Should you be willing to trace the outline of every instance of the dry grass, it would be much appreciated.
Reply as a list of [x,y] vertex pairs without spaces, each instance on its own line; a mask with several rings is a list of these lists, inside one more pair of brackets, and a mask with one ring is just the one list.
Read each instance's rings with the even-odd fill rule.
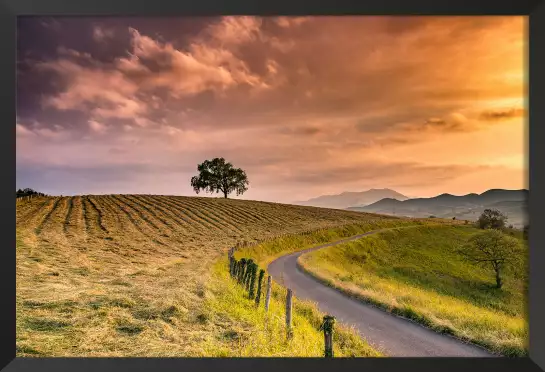
[[[318,349],[312,345],[318,341],[319,333],[310,331],[318,315],[303,309],[299,318],[300,329],[307,329],[298,350],[283,344],[284,340],[268,339],[280,331],[279,325],[269,329],[269,337],[258,336],[261,323],[233,287],[214,266],[227,250],[238,242],[256,243],[260,240],[322,228],[327,229],[342,225],[365,224],[372,220],[383,221],[382,217],[370,214],[260,202],[190,197],[109,195],[105,196],[88,196],[35,198],[17,204],[17,356],[135,356],[314,355]],[[373,351],[351,333],[339,333],[348,340],[339,352],[343,355],[374,355]],[[267,344],[268,348],[254,347]]]

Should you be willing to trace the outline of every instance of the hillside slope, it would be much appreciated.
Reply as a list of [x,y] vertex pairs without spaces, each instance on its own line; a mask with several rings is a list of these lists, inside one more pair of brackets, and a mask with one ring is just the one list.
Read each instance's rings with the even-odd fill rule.
[[[208,304],[225,307],[219,296],[234,296],[231,292],[209,290],[213,263],[238,242],[254,242],[276,236],[349,224],[361,224],[386,218],[380,216],[353,212],[261,202],[212,198],[134,195],[109,195],[37,198],[17,203],[17,356],[184,356],[253,355],[262,351],[270,355],[320,355],[320,334],[306,334],[306,343],[298,339],[299,349],[294,351],[286,345],[277,345],[266,339],[261,340],[269,349],[260,349],[244,342],[257,342],[251,335],[253,324],[239,318],[241,313],[226,315],[213,313]],[[359,347],[363,354],[371,353],[364,345]],[[311,348],[308,343],[313,336],[317,341]],[[232,302],[230,312],[238,305]]]
[[521,244],[517,251],[518,258],[514,268],[507,266],[503,268],[504,287],[500,290],[495,288],[494,272],[491,268],[466,261],[457,251],[472,236],[482,230],[462,225],[440,226],[423,226],[405,229],[394,229],[335,247],[315,251],[300,257],[299,262],[306,270],[334,287],[400,315],[407,317],[440,331],[446,332],[487,347],[496,352],[509,356],[524,356],[527,352],[528,331],[525,306],[528,287],[527,266],[527,246],[519,233],[515,233]]

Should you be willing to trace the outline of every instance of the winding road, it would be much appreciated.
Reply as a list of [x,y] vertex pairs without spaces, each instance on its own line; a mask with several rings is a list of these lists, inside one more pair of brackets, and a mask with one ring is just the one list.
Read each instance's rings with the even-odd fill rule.
[[399,317],[373,306],[349,297],[341,292],[325,285],[300,269],[297,264],[298,257],[312,251],[340,244],[383,231],[377,230],[335,242],[288,254],[277,259],[269,264],[268,271],[276,282],[292,290],[297,298],[316,302],[320,310],[336,317],[338,321],[348,325],[353,325],[362,336],[374,347],[389,356],[396,357],[493,357],[494,355],[480,347],[465,343],[448,335],[440,334],[405,318]]

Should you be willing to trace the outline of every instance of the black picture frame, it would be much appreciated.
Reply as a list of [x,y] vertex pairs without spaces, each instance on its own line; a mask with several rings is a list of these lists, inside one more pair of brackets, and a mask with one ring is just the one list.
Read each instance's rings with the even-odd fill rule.
[[[2,47],[0,73],[0,114],[3,119],[0,125],[0,146],[3,180],[0,184],[2,190],[0,200],[2,243],[0,250],[1,323],[0,368],[6,371],[135,371],[159,370],[164,371],[186,370],[235,371],[322,370],[351,370],[374,371],[382,370],[451,371],[545,371],[545,292],[543,288],[545,276],[541,266],[545,261],[545,221],[540,210],[545,204],[545,149],[543,145],[545,114],[545,88],[544,75],[545,57],[545,0],[518,0],[472,1],[424,0],[332,1],[296,2],[292,1],[212,0],[187,1],[165,0],[146,1],[142,0],[121,1],[103,0],[85,1],[77,0],[0,0],[0,43]],[[15,358],[15,279],[15,202],[12,196],[15,177],[16,70],[16,20],[18,16],[44,15],[105,16],[127,16],[218,15],[222,14],[275,15],[340,15],[351,14],[376,15],[529,15],[528,71],[529,137],[528,161],[530,197],[529,212],[532,227],[529,234],[530,256],[529,310],[530,340],[530,353],[528,358],[337,358],[329,360],[318,358],[67,358]]]

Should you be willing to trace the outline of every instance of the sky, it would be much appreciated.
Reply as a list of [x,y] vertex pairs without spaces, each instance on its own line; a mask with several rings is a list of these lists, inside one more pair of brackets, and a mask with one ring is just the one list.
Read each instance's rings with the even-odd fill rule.
[[131,17],[22,17],[18,19],[17,56],[16,188],[30,187],[52,195],[123,194],[196,195],[189,184],[200,162],[219,156],[246,171],[250,183],[249,190],[239,198],[290,203],[322,195],[387,187],[407,195],[425,197],[446,193],[459,195],[494,188],[527,189],[526,17],[377,16],[267,17],[230,16],[141,18]]

